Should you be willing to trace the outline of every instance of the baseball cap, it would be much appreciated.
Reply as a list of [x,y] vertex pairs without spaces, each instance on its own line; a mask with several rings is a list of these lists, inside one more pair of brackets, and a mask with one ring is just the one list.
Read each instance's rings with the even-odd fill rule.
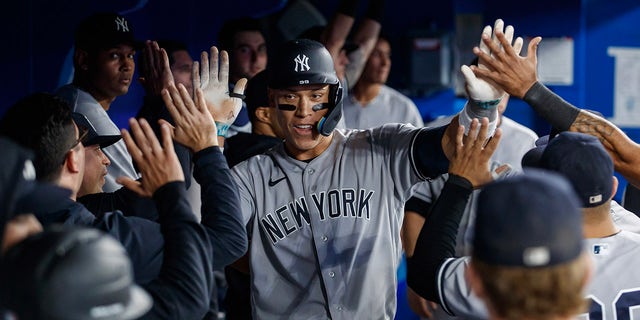
[[111,237],[95,229],[55,225],[42,232],[31,236],[9,249],[5,257],[2,278],[2,293],[5,306],[17,314],[19,319],[90,319],[113,320],[137,319],[148,311],[152,305],[152,300],[148,293],[134,283],[131,262],[121,244]]
[[484,187],[479,194],[473,244],[473,257],[488,264],[504,266],[533,268],[553,266],[573,260],[579,256],[582,251],[582,217],[579,201],[569,182],[559,174],[541,169],[530,169],[521,174],[497,181]]
[[557,172],[563,175],[569,180],[582,203],[581,207],[585,208],[598,206],[610,200],[613,193],[613,180],[614,168],[613,161],[601,143],[596,137],[581,133],[573,132],[562,132],[549,140],[547,144],[542,144],[531,150],[523,157],[523,167],[537,167]]
[[128,44],[137,49],[142,48],[142,42],[135,40],[130,22],[125,18],[115,13],[96,13],[84,19],[77,27],[75,35],[75,45],[80,48],[87,49],[103,49],[110,48],[119,44]]
[[245,101],[249,114],[253,115],[258,107],[265,107],[269,106],[268,96],[267,89],[267,71],[263,70],[250,79],[248,81],[246,89],[244,94],[246,95]]
[[121,135],[99,135],[91,123],[86,116],[80,113],[72,112],[72,117],[75,123],[81,131],[86,131],[86,135],[82,140],[83,145],[88,146],[94,145],[98,145],[102,148],[107,147],[115,143],[121,139]]

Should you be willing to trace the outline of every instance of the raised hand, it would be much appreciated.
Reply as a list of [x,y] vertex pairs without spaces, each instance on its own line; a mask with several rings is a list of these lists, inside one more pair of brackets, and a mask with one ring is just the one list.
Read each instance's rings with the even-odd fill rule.
[[[470,99],[477,103],[492,103],[496,105],[504,94],[503,90],[500,86],[496,86],[492,81],[487,81],[476,77],[469,66],[462,65],[461,70],[465,79],[465,87]],[[496,54],[502,51],[497,34],[503,34],[510,47],[514,34],[514,28],[509,25],[504,30],[504,23],[502,19],[497,19],[492,30],[491,26],[485,26],[482,33],[479,47],[474,48],[474,53],[476,48],[484,54],[481,57],[480,54],[477,69],[487,70],[486,63],[487,57],[491,57]],[[523,38],[517,37],[512,47],[519,53],[522,47]],[[484,41],[492,43],[494,45],[490,47]]]
[[[168,88],[162,91],[162,97],[174,121],[173,137],[175,141],[191,149],[194,153],[211,146],[217,146],[218,142],[216,135],[216,125],[208,109],[201,89],[195,89],[195,94],[193,100],[186,88],[180,83],[177,89],[172,83]],[[162,124],[170,125],[166,121],[160,120]]]
[[116,181],[141,196],[150,197],[159,188],[167,183],[175,181],[184,181],[184,174],[173,147],[170,128],[168,123],[161,124],[162,146],[153,131],[145,119],[138,120],[131,118],[129,122],[133,138],[125,128],[121,130],[122,136],[129,152],[141,171],[142,178],[139,182],[128,177],[121,177]]
[[142,54],[143,54],[142,64],[139,70],[140,74],[139,81],[148,95],[159,95],[163,89],[174,83],[174,79],[171,70],[168,57],[166,51],[158,46],[158,42],[147,40]]
[[482,40],[483,46],[487,47],[487,51],[477,47],[473,49],[475,54],[483,61],[483,68],[471,66],[471,69],[477,77],[495,84],[511,95],[519,98],[523,98],[527,91],[537,80],[537,48],[542,38],[537,37],[529,41],[527,57],[522,57],[519,55],[522,48],[522,41],[517,39],[513,45],[508,35],[500,31],[493,32],[497,41],[483,35]]
[[[464,126],[459,126],[456,138],[456,148],[453,156],[450,160],[449,173],[457,175],[465,178],[476,188],[480,187],[489,182],[493,181],[493,176],[490,167],[490,159],[494,152],[501,138],[501,130],[497,129],[491,139],[487,141],[488,135],[489,122],[487,118],[483,118],[480,122],[476,118],[471,122],[471,126],[466,136],[464,133]],[[481,130],[477,130],[479,125]]]
[[[244,77],[235,84],[232,95],[229,94],[229,58],[227,52],[223,50],[219,55],[218,50],[214,45],[210,50],[210,55],[206,52],[201,52],[201,63],[194,62],[192,75],[194,90],[198,88],[202,89],[203,95],[207,106],[216,123],[219,136],[224,136],[228,128],[233,122],[237,116],[242,106],[242,100],[244,91],[247,81]],[[220,66],[218,66],[218,60],[220,60]],[[211,59],[211,63],[209,60],[209,55]]]

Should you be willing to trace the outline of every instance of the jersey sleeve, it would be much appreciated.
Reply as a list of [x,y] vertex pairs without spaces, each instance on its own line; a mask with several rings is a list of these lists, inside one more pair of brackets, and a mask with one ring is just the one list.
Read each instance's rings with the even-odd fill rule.
[[439,270],[437,278],[437,286],[439,293],[440,299],[439,303],[442,307],[444,311],[453,316],[462,317],[466,319],[487,319],[488,315],[486,308],[478,296],[473,293],[465,278],[465,271],[469,264],[469,257],[463,258],[451,258],[445,261]]
[[240,205],[243,223],[248,226],[255,210],[254,194],[250,190],[255,190],[254,186],[254,182],[251,176],[249,175],[250,169],[247,168],[249,161],[245,161],[239,164],[238,164],[231,169],[231,173],[233,178],[237,184],[240,198]]

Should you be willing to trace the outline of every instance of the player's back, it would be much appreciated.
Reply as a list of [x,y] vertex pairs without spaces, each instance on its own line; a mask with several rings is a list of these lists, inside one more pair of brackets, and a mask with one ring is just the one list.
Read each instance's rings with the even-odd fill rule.
[[586,292],[587,296],[591,301],[589,308],[589,316],[583,314],[578,319],[600,320],[605,319],[640,319],[640,279],[640,235],[626,231],[622,231],[617,234],[604,238],[586,239],[586,247],[595,262],[595,271]]

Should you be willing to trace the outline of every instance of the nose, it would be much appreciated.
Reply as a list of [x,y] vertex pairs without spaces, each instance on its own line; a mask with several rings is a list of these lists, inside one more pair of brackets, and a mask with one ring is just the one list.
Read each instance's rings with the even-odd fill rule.
[[111,163],[109,159],[104,153],[101,148],[99,151],[99,154],[101,158],[101,163],[106,166],[109,166]]
[[308,98],[304,97],[302,98],[301,98],[297,107],[296,106],[295,116],[303,118],[309,116],[313,113],[313,104]]
[[121,70],[124,71],[130,71],[134,69],[135,67],[135,62],[133,58],[130,58],[126,56],[125,56],[121,58]]

